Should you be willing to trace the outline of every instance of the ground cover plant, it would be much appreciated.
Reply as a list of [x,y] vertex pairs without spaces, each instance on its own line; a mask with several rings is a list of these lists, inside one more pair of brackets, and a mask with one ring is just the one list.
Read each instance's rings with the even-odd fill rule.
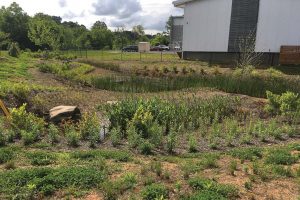
[[[154,199],[282,199],[282,194],[291,199],[297,199],[299,195],[299,114],[298,116],[299,92],[297,86],[297,76],[284,74],[272,69],[258,71],[254,70],[234,70],[217,67],[196,69],[200,64],[195,62],[175,61],[157,63],[157,61],[131,61],[125,64],[99,60],[95,51],[94,63],[83,64],[76,61],[74,56],[62,55],[51,52],[39,52],[37,53],[23,53],[17,58],[7,57],[3,62],[1,85],[4,103],[10,108],[10,118],[0,117],[0,199]],[[41,104],[47,99],[46,108],[63,104],[78,105],[82,112],[82,118],[77,122],[65,122],[61,124],[52,124],[47,117],[47,112],[35,112],[36,103],[30,100],[35,94],[46,99],[38,99]],[[98,88],[111,87],[100,82],[100,87],[93,84],[92,79],[110,78],[111,73],[117,76],[115,87],[104,91]],[[74,102],[70,96],[75,93],[82,98]],[[16,105],[15,96],[25,96]],[[247,94],[264,98],[252,98],[238,93]],[[134,84],[130,82],[131,77],[138,80]],[[238,94],[229,94],[221,91],[233,92]],[[50,89],[59,86],[65,89]],[[136,64],[131,68],[124,65]],[[261,86],[256,85],[256,80]]]

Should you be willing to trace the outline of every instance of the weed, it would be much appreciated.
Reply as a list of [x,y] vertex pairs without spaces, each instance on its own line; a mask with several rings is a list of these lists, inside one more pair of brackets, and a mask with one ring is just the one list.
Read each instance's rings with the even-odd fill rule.
[[6,162],[4,167],[5,167],[6,170],[12,170],[16,169],[16,166],[15,161],[11,161],[13,160]]
[[237,149],[231,150],[229,154],[234,157],[238,158],[242,160],[242,162],[246,160],[253,161],[257,159],[262,158],[262,150],[263,149],[254,147],[255,148],[249,148]]
[[247,190],[252,190],[253,187],[252,182],[248,181],[247,182],[246,181],[244,185]]
[[151,170],[158,176],[161,176],[162,174],[162,163],[158,161],[154,161],[156,162],[151,162],[150,165]]
[[167,199],[169,197],[169,193],[168,189],[166,189],[164,185],[160,184],[152,184],[145,187],[142,192],[142,198],[145,200],[153,200],[163,198],[163,199]]
[[110,137],[112,144],[114,147],[118,146],[121,142],[122,139],[121,134],[118,128],[113,128],[110,132]]
[[229,165],[230,174],[233,176],[235,176],[235,174],[234,174],[237,169],[238,164],[236,160],[232,160]]
[[203,159],[200,161],[199,165],[204,169],[218,168],[217,160],[221,157],[217,154],[210,153],[212,154],[207,154],[203,155]]
[[194,190],[199,191],[208,191],[216,193],[224,197],[225,198],[236,198],[238,195],[238,190],[236,187],[229,185],[225,185],[216,183],[216,182],[209,179],[198,178],[194,178],[189,180],[189,184]]
[[189,139],[188,144],[189,148],[189,152],[192,153],[194,153],[198,151],[197,148],[197,140],[194,136],[190,136]]
[[0,164],[5,163],[12,160],[15,156],[15,152],[13,148],[6,147],[4,148],[0,148]]
[[99,120],[95,112],[91,114],[85,113],[80,121],[79,125],[79,129],[81,134],[82,139],[87,140],[87,139],[91,139],[91,137],[95,135],[99,135],[100,131],[100,125]]
[[46,166],[54,163],[56,159],[54,155],[50,153],[42,152],[35,152],[31,153],[28,153],[27,156],[30,160],[31,164],[35,166]]
[[139,146],[140,152],[145,155],[151,155],[153,150],[153,145],[147,140],[145,140],[141,142]]
[[49,138],[52,145],[59,142],[59,132],[60,132],[58,128],[53,124],[50,124],[48,130]]
[[73,125],[69,125],[65,130],[65,134],[67,139],[68,145],[72,147],[78,147],[79,145],[80,138],[80,134],[75,128]]
[[292,155],[291,154],[288,150],[284,149],[276,149],[274,150],[269,152],[265,159],[265,163],[269,164],[282,165],[289,165],[293,164],[297,162],[297,159]]
[[167,150],[169,153],[173,153],[176,146],[177,141],[177,137],[175,132],[172,131],[167,137],[166,142],[166,146]]

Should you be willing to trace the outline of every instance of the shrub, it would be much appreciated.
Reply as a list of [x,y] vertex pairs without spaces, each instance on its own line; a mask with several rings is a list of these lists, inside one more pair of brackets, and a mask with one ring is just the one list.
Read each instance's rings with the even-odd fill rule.
[[44,131],[44,127],[45,123],[43,119],[38,117],[33,114],[26,111],[26,104],[24,104],[19,108],[13,108],[11,111],[11,115],[9,119],[11,127],[12,127],[15,132],[16,132],[18,137],[20,137],[21,131],[23,131],[23,133],[29,133],[36,139],[38,138],[40,134]]
[[177,141],[177,137],[175,132],[172,131],[167,137],[166,142],[166,146],[167,150],[169,153],[173,153],[176,146]]
[[154,162],[151,162],[150,165],[151,169],[157,176],[161,176],[162,174],[162,163],[158,161]]
[[121,142],[122,138],[121,134],[118,128],[113,128],[110,132],[110,137],[112,144],[114,147],[118,146]]
[[14,158],[15,154],[14,149],[10,148],[1,148],[0,151],[0,164],[2,164],[12,160]]
[[234,173],[237,169],[237,164],[238,166],[237,161],[233,160],[232,160],[229,165],[229,170],[231,175],[234,176],[235,174]]
[[35,141],[36,143],[37,137],[37,136],[34,132],[30,132],[23,130],[21,132],[21,136],[24,144],[25,146],[33,144]]
[[90,139],[91,136],[95,135],[99,135],[100,131],[100,123],[98,118],[95,112],[91,114],[85,113],[82,118],[79,124],[80,134],[81,132],[81,137],[86,140],[86,139]]
[[0,172],[0,193],[8,195],[12,197],[16,196],[28,191],[28,186],[30,185],[34,193],[40,193],[53,194],[54,191],[67,188],[72,187],[83,189],[90,189],[99,185],[106,179],[106,173],[98,168],[77,166],[75,167],[61,167],[53,169],[54,168],[45,168],[23,169],[19,169],[11,171],[4,172]]
[[142,154],[147,155],[151,155],[152,153],[153,148],[153,144],[152,144],[147,140],[145,140],[140,143],[139,148]]
[[142,192],[142,198],[145,200],[150,200],[163,199],[167,199],[169,197],[169,193],[167,189],[166,189],[164,185],[160,184],[152,184],[145,187]]
[[128,138],[128,142],[131,148],[135,148],[139,145],[142,140],[141,136],[138,134],[135,128],[135,126],[133,126],[130,122],[127,132]]
[[189,148],[189,152],[192,153],[194,153],[198,151],[197,148],[197,140],[194,136],[190,136],[189,139],[188,144]]
[[80,138],[80,134],[75,128],[73,125],[68,125],[65,129],[65,134],[67,139],[68,145],[74,147],[78,147],[79,145]]
[[210,191],[202,191],[200,192],[196,192],[196,193],[191,195],[187,197],[184,197],[183,200],[227,200],[227,198],[223,197],[223,196],[216,192]]
[[[5,146],[6,142],[7,138],[6,140],[6,136],[4,132],[5,131],[0,130],[0,147]],[[1,125],[0,127],[1,129]]]
[[209,154],[205,154],[199,164],[200,164],[200,166],[204,169],[218,168],[218,166],[217,162],[220,157],[218,154],[214,154],[213,153]]
[[49,138],[51,142],[51,144],[54,144],[59,142],[59,129],[54,124],[50,124],[48,130]]
[[231,185],[218,184],[217,182],[207,179],[199,178],[196,178],[189,180],[189,184],[194,190],[199,191],[208,191],[216,193],[224,197],[225,198],[230,198],[228,199],[236,198],[238,195],[238,189],[235,187]]
[[261,148],[244,148],[242,149],[235,149],[230,151],[229,154],[234,157],[241,159],[243,161],[245,160],[254,161],[255,159],[262,158],[263,153]]
[[8,51],[8,55],[14,57],[19,57],[20,53],[20,49],[18,43],[14,42],[10,44]]
[[284,149],[277,149],[273,151],[270,151],[266,157],[265,162],[268,164],[285,165],[289,165],[293,164],[297,162],[297,159],[292,155],[291,154],[288,150]]
[[288,115],[294,112],[299,112],[300,110],[300,98],[298,94],[291,92],[287,92],[280,95],[273,94],[272,92],[268,91],[267,92],[268,103],[267,106],[264,108],[269,112],[275,114],[279,114]]
[[32,165],[37,166],[46,166],[52,164],[56,159],[54,155],[49,153],[41,152],[35,152],[27,154],[27,156],[30,160]]

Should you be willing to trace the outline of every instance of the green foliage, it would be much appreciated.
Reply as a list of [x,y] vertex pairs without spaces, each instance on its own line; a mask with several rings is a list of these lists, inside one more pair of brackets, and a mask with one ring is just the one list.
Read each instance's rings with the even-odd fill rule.
[[12,57],[19,57],[20,53],[20,50],[18,44],[13,42],[13,43],[10,44],[8,51],[8,55]]
[[52,145],[53,144],[60,142],[59,141],[59,134],[60,132],[58,128],[54,124],[50,124],[48,130],[48,135]]
[[300,98],[298,94],[297,93],[289,92],[284,93],[281,95],[276,95],[269,91],[267,91],[268,104],[265,109],[269,112],[275,114],[279,114],[288,115],[294,113],[300,112]]
[[153,172],[158,176],[161,176],[162,174],[162,163],[158,161],[154,161],[150,163],[150,167]]
[[150,155],[154,152],[152,152],[153,150],[153,146],[154,148],[153,144],[152,144],[147,140],[143,140],[139,145],[139,149],[142,154],[146,155]]
[[161,199],[159,198],[167,199],[169,196],[168,188],[167,190],[164,185],[160,184],[152,184],[145,187],[142,192],[142,198],[145,200],[152,200]]
[[67,125],[65,128],[65,134],[67,141],[68,145],[72,147],[77,147],[79,146],[80,138],[80,132],[76,130],[76,128],[71,124],[72,125]]
[[1,131],[2,128],[0,123],[0,147],[2,147],[6,145],[7,138],[6,135],[2,129]]
[[120,130],[117,128],[113,128],[110,132],[110,139],[111,141],[113,146],[115,147],[119,145],[121,143],[122,137]]
[[271,150],[268,154],[265,159],[265,161],[267,164],[284,165],[290,165],[296,163],[297,161],[296,157],[292,155],[290,151],[286,149],[274,149],[276,150]]
[[89,189],[93,187],[96,187],[103,182],[106,178],[106,173],[102,170],[91,167],[83,167],[78,166],[66,168],[67,167],[51,168],[20,169],[15,170],[6,172],[0,172],[0,193],[8,195],[12,197],[16,195],[27,199],[25,195],[28,193],[29,185],[33,192],[40,193],[44,193],[44,195],[51,195],[57,190],[66,188],[70,187],[74,187],[82,189]]
[[219,154],[209,153],[211,154],[207,154],[203,155],[203,159],[202,159],[199,164],[203,170],[204,169],[218,168],[217,160],[218,161],[220,157],[220,155]]
[[19,108],[13,108],[11,111],[11,115],[9,119],[10,123],[11,126],[16,133],[17,137],[21,137],[21,131],[25,137],[28,136],[28,138],[33,138],[33,140],[37,140],[39,136],[43,133],[44,129],[45,121],[41,118],[39,118],[33,114],[26,111],[26,104],[25,104]]
[[200,191],[202,192],[197,192],[194,194],[187,197],[184,197],[183,200],[224,200],[228,199],[224,197],[220,194],[216,192],[212,191]]
[[15,156],[15,150],[12,148],[7,147],[5,148],[0,148],[0,164],[2,164],[12,160]]
[[236,160],[232,160],[229,165],[229,170],[231,175],[234,176],[234,172],[238,169],[237,168],[238,165]]
[[194,153],[198,151],[197,148],[197,138],[196,140],[195,136],[190,136],[189,138],[188,145],[189,151],[190,153]]
[[37,141],[37,137],[39,137],[35,134],[36,133],[31,131],[29,132],[30,131],[21,130],[21,137],[25,146],[30,145]]
[[199,178],[189,179],[189,184],[194,190],[199,191],[208,191],[216,193],[224,197],[225,199],[228,198],[230,199],[235,198],[238,196],[238,190],[236,187],[229,185],[218,184],[217,182],[207,179]]
[[100,123],[98,118],[95,112],[90,114],[86,113],[84,114],[83,114],[82,118],[79,124],[79,128],[81,135],[82,139],[86,140],[90,140],[90,141],[98,135],[99,137],[100,131]]
[[242,161],[246,160],[253,161],[257,159],[262,158],[263,154],[263,152],[261,148],[253,147],[254,148],[249,148],[235,149],[230,151],[229,154],[234,157],[241,159]]
[[169,153],[173,153],[175,149],[177,142],[177,136],[175,132],[173,131],[167,136],[166,141],[166,148]]
[[35,166],[46,166],[51,164],[55,162],[56,158],[53,154],[40,151],[35,152],[29,153],[28,152],[27,156],[30,160],[31,164]]
[[112,159],[116,161],[123,162],[127,162],[131,160],[132,159],[132,155],[125,151],[104,150],[91,150],[89,151],[79,151],[71,153],[71,157],[76,159],[87,160],[91,160],[97,158]]

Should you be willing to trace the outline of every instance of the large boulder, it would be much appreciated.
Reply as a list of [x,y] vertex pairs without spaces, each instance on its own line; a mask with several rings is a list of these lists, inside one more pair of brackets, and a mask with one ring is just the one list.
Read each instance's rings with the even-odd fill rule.
[[50,117],[50,121],[54,123],[59,123],[63,121],[67,121],[71,120],[73,121],[77,121],[81,119],[81,114],[80,109],[76,106],[59,106],[52,108],[49,113]]

